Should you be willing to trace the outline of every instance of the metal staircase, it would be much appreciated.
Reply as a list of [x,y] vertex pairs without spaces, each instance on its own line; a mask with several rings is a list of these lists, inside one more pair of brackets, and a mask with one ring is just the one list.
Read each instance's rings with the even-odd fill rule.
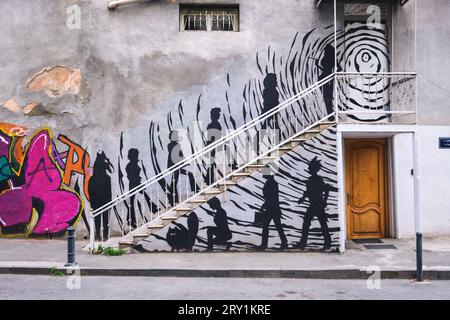
[[[334,73],[256,118],[178,162],[173,166],[163,171],[137,187],[121,195],[109,203],[91,213],[90,219],[91,233],[90,248],[95,248],[94,219],[98,216],[113,210],[123,218],[123,236],[119,241],[120,247],[132,247],[179,218],[190,213],[213,197],[222,195],[226,196],[227,190],[256,172],[262,170],[280,157],[337,122],[340,117],[347,117],[346,110],[339,110],[338,105],[343,104],[348,97],[345,92],[338,92],[337,88],[343,88],[357,77],[384,77],[390,84],[397,83],[391,78],[395,77],[415,80],[415,75],[408,74],[360,75],[351,74],[347,76],[343,73]],[[130,218],[130,202],[139,200],[143,203],[150,204],[145,212],[137,213],[135,221]],[[395,116],[410,116],[415,110],[369,110],[368,113],[381,112]],[[334,91],[333,106],[326,105],[323,94],[329,90],[323,90],[323,86],[331,86]],[[196,187],[191,191],[187,181],[183,186],[177,179],[181,176],[190,174],[195,181]],[[391,89],[387,94],[383,91],[379,99],[370,96],[370,101],[392,99]],[[214,180],[205,182],[205,177],[208,167],[215,171]],[[211,159],[210,163],[204,164]]]

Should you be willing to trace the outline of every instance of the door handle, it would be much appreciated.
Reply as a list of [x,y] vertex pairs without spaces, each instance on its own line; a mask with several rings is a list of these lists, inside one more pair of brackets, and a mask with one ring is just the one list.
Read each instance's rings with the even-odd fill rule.
[[349,206],[351,202],[351,197],[350,193],[347,193],[347,205]]

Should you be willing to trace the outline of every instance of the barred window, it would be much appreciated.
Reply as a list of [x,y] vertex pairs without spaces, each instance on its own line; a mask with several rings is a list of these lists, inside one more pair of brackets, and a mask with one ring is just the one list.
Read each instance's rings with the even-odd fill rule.
[[239,32],[239,6],[207,6],[209,7],[191,5],[189,6],[184,5],[180,7],[180,31],[226,31]]

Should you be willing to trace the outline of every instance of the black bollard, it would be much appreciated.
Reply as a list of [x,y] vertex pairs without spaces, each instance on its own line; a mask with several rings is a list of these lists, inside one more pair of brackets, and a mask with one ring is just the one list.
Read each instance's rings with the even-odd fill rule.
[[420,232],[416,233],[416,281],[421,282],[423,281],[422,259],[422,233],[418,233]]
[[73,266],[77,265],[76,261],[75,260],[75,228],[71,226],[67,229],[68,235],[68,244],[67,259],[67,263],[64,265],[67,266]]

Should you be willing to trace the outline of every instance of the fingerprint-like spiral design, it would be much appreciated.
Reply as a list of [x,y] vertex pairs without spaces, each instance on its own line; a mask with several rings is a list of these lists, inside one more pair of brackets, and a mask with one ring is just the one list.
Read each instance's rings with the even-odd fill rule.
[[[262,65],[260,56],[257,62],[261,72],[275,72],[278,76],[280,94],[285,100],[306,89],[334,71],[334,38],[333,25],[323,29],[313,29],[302,38],[296,35],[293,42],[286,60],[280,58],[276,59],[275,52],[269,50],[266,65]],[[337,71],[343,71],[351,73],[381,73],[389,71],[389,49],[384,25],[371,25],[355,22],[346,25],[344,29],[339,30],[337,34]],[[389,80],[383,76],[371,77],[359,75],[361,76],[341,78],[338,82],[338,105],[340,110],[355,111],[371,110],[376,111],[389,109],[389,101],[388,92]],[[308,116],[312,117],[324,107],[318,91],[317,96],[305,103],[303,112]],[[385,117],[373,114],[353,114],[352,118],[363,121],[377,121]],[[330,60],[330,47],[332,47],[332,56]]]

